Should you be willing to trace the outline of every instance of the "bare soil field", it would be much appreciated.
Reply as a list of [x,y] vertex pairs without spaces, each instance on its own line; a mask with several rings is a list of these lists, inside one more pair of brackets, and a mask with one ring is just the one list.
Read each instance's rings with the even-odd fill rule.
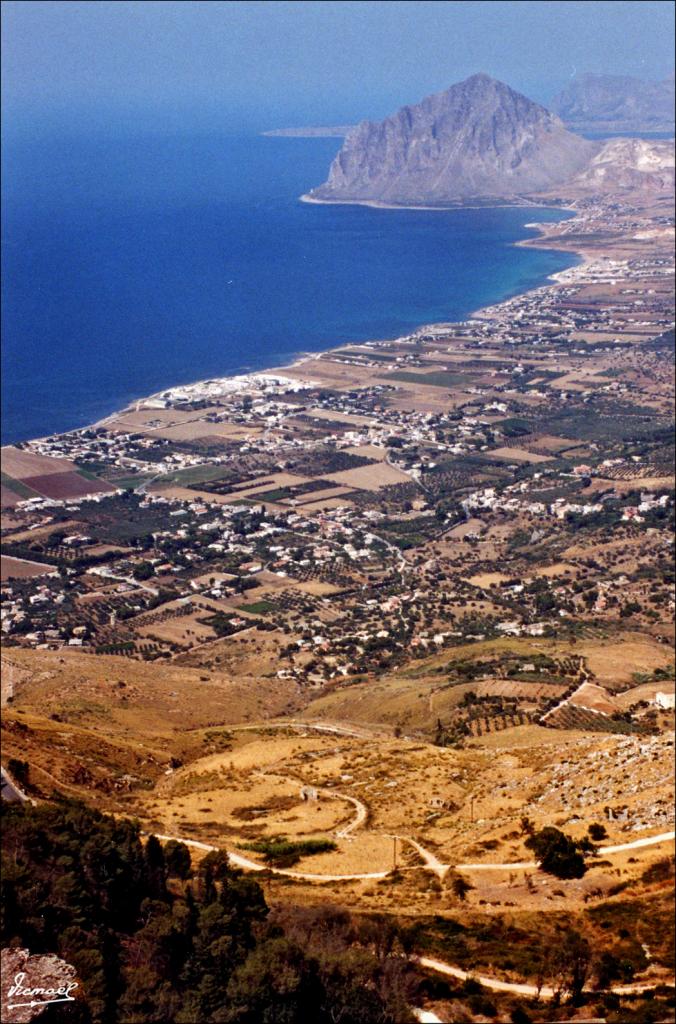
[[328,596],[338,592],[341,588],[329,583],[317,580],[313,580],[305,582],[296,583],[296,589],[313,596]]
[[653,702],[656,694],[660,692],[662,693],[673,694],[676,688],[673,680],[661,680],[653,682],[640,684],[620,694],[617,694],[614,699],[617,706],[623,710],[627,709],[637,702],[644,700],[649,702]]
[[575,566],[565,562],[560,562],[552,565],[536,569],[533,574],[536,577],[554,578],[566,575],[575,576],[577,572],[577,568]]
[[387,449],[379,446],[367,444],[367,445],[349,447],[344,449],[347,453],[379,461],[384,461],[387,457]]
[[566,438],[548,435],[534,437],[529,446],[536,450],[546,452],[557,453],[574,447],[578,444],[576,441]]
[[646,635],[629,634],[610,643],[582,640],[576,646],[576,653],[584,656],[589,667],[602,685],[612,689],[614,685],[625,684],[633,680],[634,673],[651,672],[658,668],[666,668],[674,663],[674,654],[668,645],[659,643]]
[[108,429],[113,431],[118,430],[125,432],[129,430],[146,433],[154,433],[159,429],[202,421],[209,415],[214,415],[223,411],[217,406],[201,409],[197,412],[192,410],[182,410],[174,408],[160,409],[145,408],[141,405],[138,409],[128,410],[110,418],[106,423]]
[[25,500],[25,497],[3,482],[0,486],[0,506],[3,508],[12,508],[17,505],[20,501]]
[[613,490],[619,494],[638,489],[650,491],[673,487],[675,477],[643,477],[638,476],[625,480],[616,480],[600,478],[595,478],[586,493],[592,493]]
[[[316,512],[327,511],[331,509],[350,507],[354,504],[346,497],[340,498],[327,498],[306,503],[302,506],[304,511],[309,512]],[[343,493],[350,493],[355,488],[349,488]]]
[[409,477],[404,473],[385,463],[363,466],[335,473],[326,473],[326,478],[349,487],[371,490],[376,490],[390,485],[409,482]]
[[493,585],[498,585],[509,580],[509,576],[499,572],[488,572],[477,574],[466,579],[471,585],[483,588],[487,588]]
[[[23,521],[19,523],[13,524],[8,521],[8,517],[3,516],[3,529],[11,530],[10,537],[13,542],[30,541],[43,539],[53,533],[55,528],[53,523],[33,529],[25,529]],[[67,520],[59,524],[59,529],[65,532],[76,532],[82,529],[82,523],[75,520]]]
[[323,490],[310,492],[307,494],[288,499],[284,502],[294,506],[303,507],[310,505],[320,504],[327,500],[344,496],[350,494],[354,488],[342,486],[338,486],[331,488],[327,488]]
[[43,476],[49,474],[59,474],[74,470],[74,463],[64,458],[56,458],[44,456],[10,446],[6,446],[1,449],[3,472],[9,476],[19,480],[29,477]]
[[14,579],[23,579],[57,572],[53,566],[9,556],[2,555],[0,558],[0,580],[4,581]]
[[204,418],[154,430],[152,435],[174,441],[190,441],[202,438],[221,437],[227,439],[250,439],[261,435],[263,429],[250,424],[239,424],[227,421],[215,422],[207,422]]
[[542,455],[516,447],[514,448],[503,447],[490,450],[490,457],[495,458],[504,459],[508,461],[532,463],[539,463],[551,461],[551,456]]
[[278,472],[271,474],[265,474],[263,483],[256,484],[253,480],[251,485],[218,497],[222,497],[225,501],[230,502],[255,497],[256,495],[274,491],[279,489],[309,482],[310,477],[284,472]]
[[445,534],[445,538],[452,539],[461,539],[469,535],[478,533],[485,528],[484,522],[477,518],[470,518],[470,519],[452,528]]
[[21,482],[44,497],[56,499],[78,498],[91,494],[106,492],[112,492],[116,489],[110,484],[102,480],[89,480],[73,470],[68,472],[50,473],[23,478]]

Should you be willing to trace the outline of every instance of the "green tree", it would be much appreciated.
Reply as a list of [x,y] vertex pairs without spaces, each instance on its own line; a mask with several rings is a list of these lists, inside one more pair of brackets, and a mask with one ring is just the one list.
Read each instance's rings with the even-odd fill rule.
[[185,880],[191,875],[191,858],[189,850],[187,846],[179,841],[175,840],[169,840],[164,847],[164,854],[166,867],[168,876],[175,877]]
[[561,995],[568,995],[572,1004],[577,1004],[581,1001],[582,995],[592,964],[592,956],[590,944],[580,933],[573,929],[569,929],[557,943],[554,949],[552,958],[555,980],[555,990]]
[[548,826],[526,838],[525,845],[534,852],[542,870],[563,879],[581,878],[585,873],[586,867],[583,853],[580,848],[580,844],[553,826]]

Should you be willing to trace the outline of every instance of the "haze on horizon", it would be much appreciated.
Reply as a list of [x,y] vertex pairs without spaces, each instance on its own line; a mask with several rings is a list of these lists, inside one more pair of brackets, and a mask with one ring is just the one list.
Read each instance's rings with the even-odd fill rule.
[[497,0],[400,2],[248,0],[244,2],[111,2],[7,1],[3,4],[2,73],[5,130],[32,131],[44,126],[87,130],[132,125],[139,128],[241,131],[280,127],[288,124],[339,123],[383,116],[482,70],[545,104],[575,73],[623,74],[649,79],[661,79],[672,72],[673,5],[665,0],[609,0],[557,3],[522,0],[518,4]]

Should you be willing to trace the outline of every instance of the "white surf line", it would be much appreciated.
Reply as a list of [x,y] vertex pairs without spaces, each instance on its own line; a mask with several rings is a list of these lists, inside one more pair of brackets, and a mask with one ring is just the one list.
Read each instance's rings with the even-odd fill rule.
[[[676,838],[676,831],[670,831],[653,836],[641,838],[628,843],[601,847],[596,850],[599,855],[619,853],[672,841]],[[454,867],[458,870],[507,870],[534,869],[540,865],[535,861],[528,862],[496,863],[476,863],[458,864]]]

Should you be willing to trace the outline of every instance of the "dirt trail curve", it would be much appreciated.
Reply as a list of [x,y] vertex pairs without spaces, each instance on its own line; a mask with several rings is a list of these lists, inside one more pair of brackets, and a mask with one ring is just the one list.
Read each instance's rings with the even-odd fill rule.
[[441,862],[432,852],[426,849],[419,843],[415,840],[409,837],[398,835],[391,835],[395,838],[412,846],[424,861],[425,868],[438,875],[442,880],[450,866]]
[[231,731],[266,731],[270,729],[293,729],[312,730],[325,733],[353,737],[361,739],[372,739],[377,735],[373,730],[361,729],[328,721],[317,721],[297,719],[290,719],[284,721],[270,722],[254,725],[243,725],[229,727]]
[[[466,971],[460,968],[430,957],[419,957],[418,961],[421,966],[441,974],[465,981],[471,979],[478,982],[484,987],[492,990],[548,1000],[555,997],[555,990],[548,986],[540,987],[524,983],[512,983],[488,976]],[[637,994],[655,988],[657,984],[673,987],[675,983],[655,980],[616,986],[612,986],[611,991],[619,995],[628,995]]]
[[368,819],[368,809],[366,805],[355,797],[345,794],[325,789],[319,790],[319,793],[331,798],[338,798],[350,802],[356,809],[356,814],[352,821],[334,833],[338,839],[343,839],[349,836],[352,832],[363,824]]
[[[381,879],[387,876],[388,870],[377,872],[333,875],[327,874],[315,874],[303,872],[296,872],[285,869],[268,868],[267,866],[251,860],[228,849],[227,854],[229,859],[234,865],[243,869],[259,872],[268,870],[275,874],[306,881],[328,882],[367,879]],[[187,846],[207,852],[218,851],[220,847],[194,840],[190,840],[177,836],[162,835],[158,833],[154,833],[159,840],[165,841],[176,840]]]
[[[668,842],[673,842],[676,837],[676,831],[669,831],[658,835],[641,838],[627,843],[605,846],[597,848],[598,855],[604,855],[614,854]],[[538,867],[538,862],[534,861],[523,862],[501,863],[464,863],[455,865],[456,870],[473,870],[477,871],[486,870],[507,870],[534,869]]]

